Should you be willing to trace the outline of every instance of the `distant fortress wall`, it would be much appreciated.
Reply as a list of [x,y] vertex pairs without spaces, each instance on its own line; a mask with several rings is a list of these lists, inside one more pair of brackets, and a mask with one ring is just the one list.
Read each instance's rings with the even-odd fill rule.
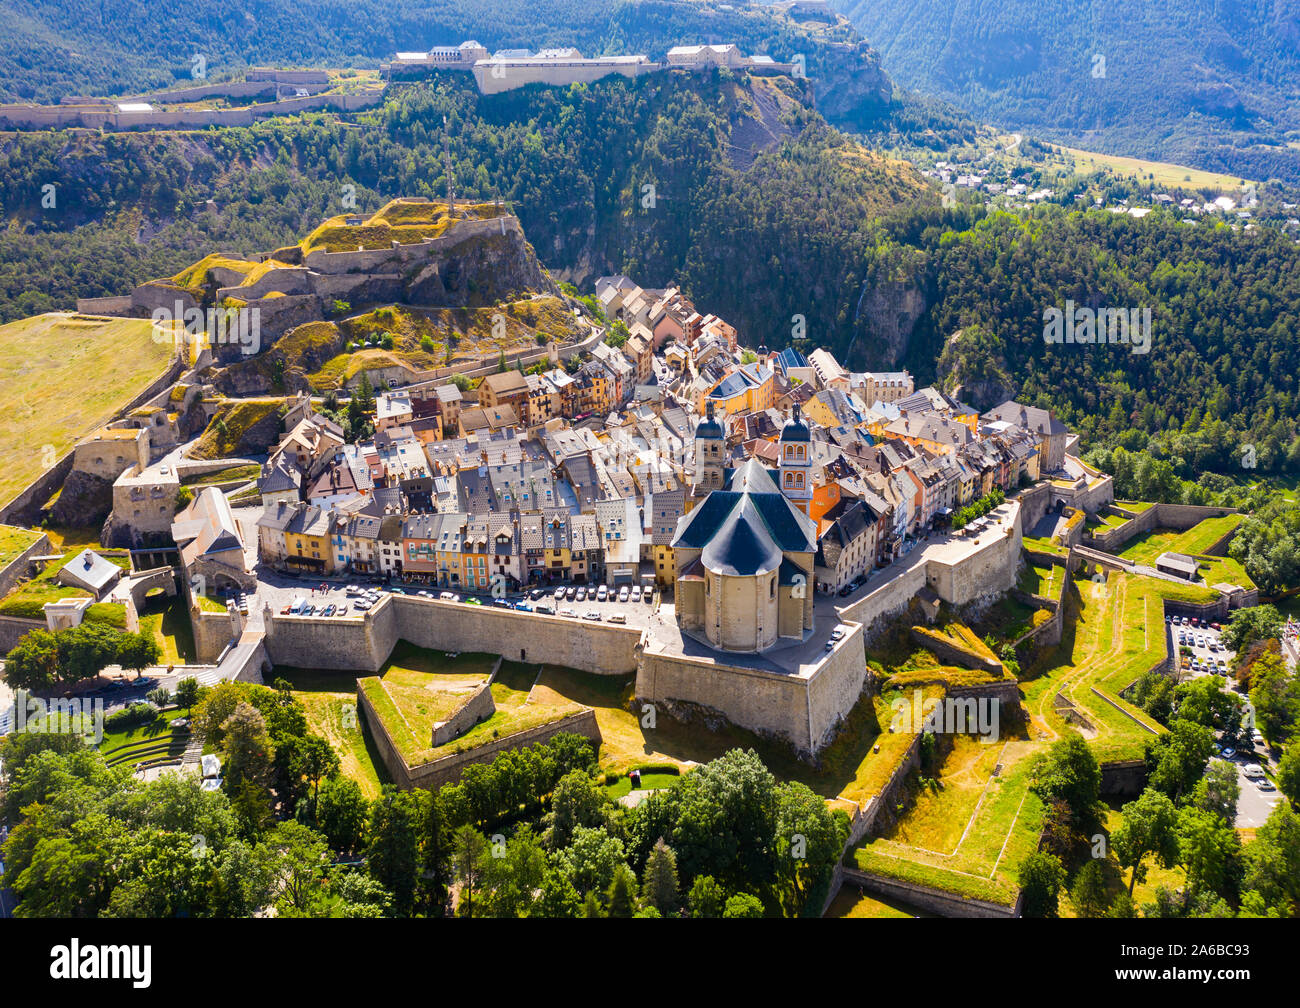
[[92,129],[174,129],[246,126],[262,118],[328,109],[345,113],[376,106],[383,100],[384,88],[349,94],[320,94],[255,104],[239,108],[179,109],[117,112],[117,103],[45,106],[25,105],[0,105],[0,126],[17,129],[38,129],[68,127],[82,127]]
[[514,216],[504,215],[486,220],[457,221],[444,235],[405,245],[394,243],[390,248],[334,252],[318,249],[308,254],[304,261],[305,266],[322,274],[367,273],[383,272],[382,267],[392,264],[394,260],[408,262],[426,259],[430,254],[452,248],[464,241],[477,237],[514,234],[523,238],[522,227]]
[[662,64],[650,62],[644,58],[620,57],[604,59],[579,59],[560,61],[545,61],[525,59],[478,61],[472,71],[481,93],[485,95],[497,94],[532,84],[542,84],[552,86],[566,86],[576,83],[591,83],[615,74],[633,78],[662,69]]

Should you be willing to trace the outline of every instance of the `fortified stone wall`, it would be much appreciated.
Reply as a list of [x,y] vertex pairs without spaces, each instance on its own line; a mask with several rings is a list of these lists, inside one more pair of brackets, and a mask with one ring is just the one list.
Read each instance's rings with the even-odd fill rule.
[[372,107],[383,101],[384,89],[347,94],[322,94],[265,102],[237,108],[157,109],[147,112],[118,112],[109,104],[43,106],[21,105],[0,105],[0,124],[15,129],[40,129],[66,127],[83,127],[91,129],[147,129],[206,128],[210,126],[248,126],[258,119],[279,115],[289,115],[324,109],[346,112]]
[[[38,511],[62,485],[73,468],[75,453],[70,449],[53,467],[39,476],[0,509],[0,523],[35,524]],[[183,370],[183,362],[177,355],[158,378],[117,411],[111,419],[119,419],[156,396],[174,383]]]
[[[1085,544],[1106,552],[1117,553],[1133,538],[1158,528],[1186,531],[1207,519],[1239,513],[1238,509],[1222,507],[1157,503],[1118,526],[1107,531],[1094,533],[1084,539]],[[1213,547],[1225,549],[1228,537]],[[1120,513],[1132,513],[1117,505],[1114,510]],[[1208,551],[1207,555],[1222,555]]]
[[472,71],[481,93],[485,95],[497,94],[532,84],[541,84],[553,86],[568,86],[574,83],[590,83],[615,74],[631,78],[662,69],[661,63],[617,63],[601,64],[576,63],[530,66],[522,64],[511,64],[499,67],[499,73],[494,73],[491,64],[476,65]]
[[964,668],[971,668],[1000,675],[1004,670],[1002,663],[995,659],[987,658],[952,641],[946,639],[940,634],[927,635],[919,632],[917,627],[912,627],[910,633],[911,639],[919,645],[933,652],[943,663]]
[[195,647],[195,657],[200,664],[215,664],[228,645],[234,640],[238,632],[229,612],[221,613],[205,611],[191,607],[190,611]]
[[990,542],[955,564],[948,564],[935,560],[927,561],[926,583],[944,600],[955,606],[962,606],[990,594],[1007,591],[1014,587],[1022,543],[1019,524],[1014,522],[1008,534],[994,535]]
[[814,751],[818,751],[832,740],[843,719],[861,697],[866,681],[865,644],[861,624],[841,624],[849,630],[808,683],[807,689],[809,714]]
[[1107,797],[1135,797],[1143,791],[1147,782],[1147,769],[1143,760],[1130,760],[1101,764],[1101,775],[1100,793]]
[[465,767],[490,761],[500,752],[545,742],[558,733],[565,732],[585,736],[599,744],[601,737],[593,710],[588,709],[557,721],[493,740],[466,752],[452,753],[426,764],[408,767],[380,718],[363,690],[357,689],[358,708],[365,721],[390,777],[400,788],[409,789],[418,787],[432,790],[459,779]]
[[856,885],[868,892],[893,900],[899,900],[917,908],[942,917],[965,918],[1013,918],[1018,916],[1018,907],[1010,907],[965,897],[934,888],[845,867],[844,883]]
[[431,254],[443,252],[467,240],[479,237],[515,235],[523,240],[523,231],[518,219],[510,215],[484,220],[460,220],[445,234],[418,242],[378,249],[334,252],[318,249],[306,255],[304,265],[323,274],[360,273],[382,273],[384,266],[427,259]]
[[97,314],[114,316],[128,314],[132,307],[132,299],[130,295],[95,298],[78,298],[76,302],[78,312],[86,314]]
[[1015,499],[1020,503],[1021,511],[1021,529],[1031,529],[1043,518],[1052,501],[1050,482],[1043,481],[1015,495]]
[[924,565],[918,565],[888,581],[858,601],[841,610],[842,617],[867,627],[867,635],[881,624],[884,618],[903,611],[926,584],[926,571]]
[[36,630],[43,630],[48,629],[46,620],[31,620],[23,618],[6,616],[0,616],[0,651],[6,653],[18,644],[19,639],[27,633]]
[[433,727],[431,735],[431,743],[434,748],[452,741],[495,713],[495,705],[489,681],[481,684],[474,692],[465,705],[453,713],[451,717]]
[[376,672],[381,668],[399,639],[420,647],[447,651],[501,654],[505,659],[564,666],[602,675],[627,675],[636,670],[641,633],[637,629],[489,607],[477,607],[414,596],[386,596],[362,618],[283,616],[266,610],[269,652],[273,663]]
[[51,554],[51,546],[47,535],[43,533],[28,547],[24,550],[0,571],[0,598],[4,598],[29,571],[32,557]]
[[725,665],[710,659],[673,655],[645,653],[637,677],[635,694],[638,702],[653,703],[682,701],[717,711],[733,723],[763,735],[783,737],[801,752],[813,751],[813,736],[821,737],[832,725],[819,726],[811,723],[808,680],[792,675]]

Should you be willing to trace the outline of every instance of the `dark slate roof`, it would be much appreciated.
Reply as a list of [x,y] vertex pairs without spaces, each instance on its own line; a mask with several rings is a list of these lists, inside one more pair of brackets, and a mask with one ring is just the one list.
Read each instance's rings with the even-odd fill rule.
[[710,414],[700,421],[695,430],[694,438],[710,438],[720,440],[724,440],[724,434],[722,426],[716,418],[712,415],[710,410]]
[[778,568],[782,560],[782,552],[765,527],[752,498],[745,494],[738,505],[732,509],[703,548],[701,559],[708,570],[727,576],[751,576],[768,573]]
[[795,563],[788,559],[783,559],[779,569],[778,578],[779,584],[784,587],[800,584],[807,585],[807,573]]
[[755,534],[767,539],[778,552],[816,552],[816,531],[814,523],[799,511],[778,491],[771,471],[752,459],[738,469],[728,470],[726,488],[713,491],[679,521],[672,545],[678,547],[706,549],[717,535],[732,522],[734,515],[743,514],[745,522],[757,523]]
[[778,493],[779,472],[763,466],[759,460],[751,457],[736,468],[727,470],[725,474],[725,489],[732,492],[761,493]]
[[798,408],[796,405],[793,415],[785,424],[782,429],[779,441],[784,442],[810,442],[810,429],[806,421],[802,419]]

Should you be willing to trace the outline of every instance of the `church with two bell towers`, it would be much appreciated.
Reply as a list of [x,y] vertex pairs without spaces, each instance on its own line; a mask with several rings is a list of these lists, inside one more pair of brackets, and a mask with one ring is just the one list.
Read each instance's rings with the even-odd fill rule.
[[809,428],[796,405],[777,442],[779,469],[770,471],[754,458],[733,469],[726,466],[725,429],[710,409],[695,431],[694,507],[680,519],[672,545],[675,568],[675,612],[680,629],[723,651],[762,652],[783,639],[802,640],[813,628],[813,568],[817,545],[816,523],[808,516],[812,498],[811,441]]

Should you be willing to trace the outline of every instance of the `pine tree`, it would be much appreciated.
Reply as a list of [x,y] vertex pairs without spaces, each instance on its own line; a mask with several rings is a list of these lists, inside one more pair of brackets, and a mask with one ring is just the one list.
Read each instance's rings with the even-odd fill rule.
[[676,912],[679,907],[679,894],[675,852],[660,837],[656,842],[646,862],[642,895],[644,901],[657,909],[665,916]]
[[607,893],[608,911],[607,916],[611,918],[630,918],[635,914],[637,907],[636,893],[637,889],[636,875],[625,865],[620,865],[616,871]]

